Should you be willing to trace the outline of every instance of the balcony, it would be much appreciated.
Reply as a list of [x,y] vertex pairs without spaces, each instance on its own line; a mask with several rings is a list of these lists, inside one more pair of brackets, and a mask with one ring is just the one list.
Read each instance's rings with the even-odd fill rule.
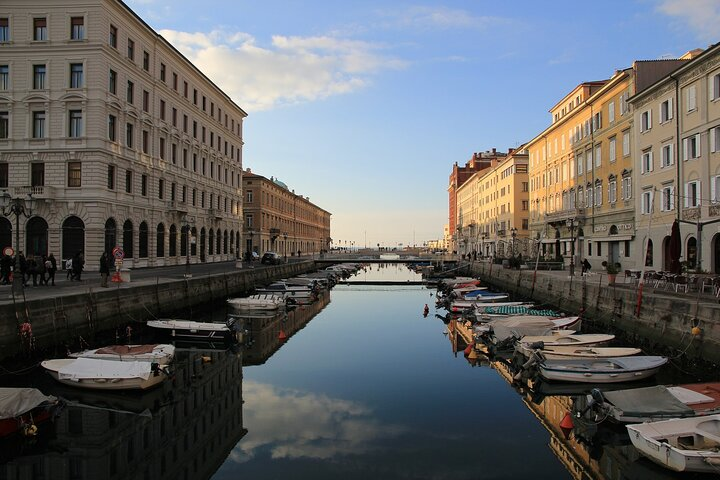
[[545,214],[545,222],[550,224],[557,223],[565,223],[567,220],[572,218],[576,220],[576,221],[585,219],[585,208],[578,208],[574,209],[570,209]]
[[189,211],[188,210],[185,202],[181,202],[176,200],[174,201],[168,201],[167,204],[167,209],[171,212],[175,212],[181,214],[185,214]]
[[25,197],[29,194],[32,194],[33,198],[38,199],[51,199],[55,197],[55,191],[54,187],[46,186],[24,186],[20,187],[12,187],[7,190],[14,197]]
[[220,209],[214,208],[209,208],[208,211],[208,215],[215,218],[217,220],[221,220],[223,217],[223,213]]

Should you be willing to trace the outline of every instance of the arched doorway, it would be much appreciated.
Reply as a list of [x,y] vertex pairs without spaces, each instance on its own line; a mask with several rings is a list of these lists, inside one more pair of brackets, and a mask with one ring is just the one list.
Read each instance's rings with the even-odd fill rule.
[[143,221],[139,227],[139,258],[148,258],[148,228],[147,223]]
[[0,217],[0,251],[6,247],[12,246],[12,223],[8,219],[4,217]]
[[62,223],[62,246],[61,257],[63,260],[71,258],[79,251],[84,251],[84,223],[78,216],[70,216]]
[[652,239],[648,239],[647,248],[646,247],[645,266],[647,266],[652,267],[654,259],[653,258],[653,243]]
[[157,227],[156,246],[156,258],[163,258],[165,255],[164,244],[165,240],[165,229],[164,224],[160,223]]
[[670,245],[670,236],[665,236],[662,241],[662,271],[669,271],[671,268],[672,262],[669,245]]
[[133,258],[134,243],[133,234],[133,224],[131,220],[126,220],[123,225],[123,249],[125,254],[125,258]]
[[686,258],[687,266],[690,270],[696,268],[697,260],[697,242],[696,237],[692,236],[688,238],[686,251],[687,253]]
[[105,228],[104,251],[111,252],[113,248],[117,245],[117,226],[115,221],[113,218],[109,218],[105,224]]
[[197,231],[196,227],[192,227],[191,232],[190,243],[191,249],[190,247],[190,252],[191,256],[196,256],[197,254]]
[[26,257],[34,255],[40,256],[48,254],[48,224],[42,217],[33,217],[27,222],[26,229],[26,246],[25,253]]
[[176,226],[172,223],[169,230],[169,257],[173,257],[177,256],[177,230]]
[[720,233],[713,235],[711,246],[712,245],[713,266],[712,273],[720,273]]

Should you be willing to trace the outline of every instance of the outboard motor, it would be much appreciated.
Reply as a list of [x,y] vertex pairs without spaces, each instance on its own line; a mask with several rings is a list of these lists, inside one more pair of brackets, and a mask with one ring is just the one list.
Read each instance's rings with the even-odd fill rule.
[[587,404],[585,408],[581,411],[576,412],[577,419],[583,417],[586,413],[592,409],[597,405],[603,405],[605,401],[601,391],[596,388],[591,389],[589,398],[587,400]]

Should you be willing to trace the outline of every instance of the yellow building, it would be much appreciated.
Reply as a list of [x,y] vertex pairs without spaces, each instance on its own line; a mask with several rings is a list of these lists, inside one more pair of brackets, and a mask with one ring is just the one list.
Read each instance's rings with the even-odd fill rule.
[[488,256],[510,257],[519,254],[528,256],[529,206],[528,157],[527,152],[522,148],[517,150],[509,149],[508,155],[502,159],[493,160],[489,168],[476,172],[457,191],[457,207],[458,253],[466,254],[475,252],[479,255]]

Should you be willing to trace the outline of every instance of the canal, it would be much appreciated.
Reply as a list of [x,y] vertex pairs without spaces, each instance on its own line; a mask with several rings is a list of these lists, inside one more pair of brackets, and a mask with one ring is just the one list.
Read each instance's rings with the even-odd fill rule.
[[[580,425],[566,438],[559,425],[573,400],[563,392],[533,393],[511,385],[507,365],[475,353],[465,355],[460,322],[444,321],[435,316],[434,289],[415,285],[338,285],[313,304],[278,315],[242,316],[245,328],[243,347],[228,350],[187,345],[178,348],[174,376],[158,388],[141,395],[80,390],[61,386],[37,369],[18,375],[4,375],[4,386],[33,386],[69,401],[54,423],[40,424],[37,438],[3,440],[0,479],[205,479],[447,479],[680,478],[639,458],[622,429]],[[375,264],[358,273],[353,280],[398,282],[420,280],[420,276],[401,265]],[[228,313],[218,305],[207,317],[220,320]],[[431,308],[428,316],[422,314],[426,303]]]

